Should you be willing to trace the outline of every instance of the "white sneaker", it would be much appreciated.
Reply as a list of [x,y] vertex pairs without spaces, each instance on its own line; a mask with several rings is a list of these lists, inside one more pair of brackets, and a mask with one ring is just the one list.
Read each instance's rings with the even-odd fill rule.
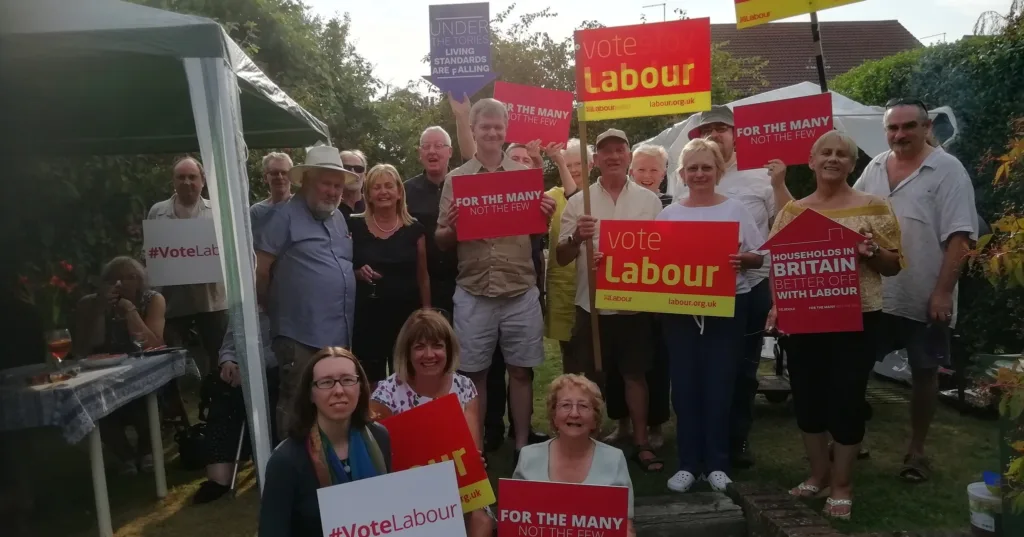
[[728,484],[732,483],[732,481],[727,474],[721,471],[713,471],[706,478],[707,482],[711,485],[712,490],[716,492],[725,492],[727,488]]
[[667,486],[670,490],[681,493],[684,493],[688,491],[696,481],[696,477],[692,473],[685,471],[678,471],[667,481]]

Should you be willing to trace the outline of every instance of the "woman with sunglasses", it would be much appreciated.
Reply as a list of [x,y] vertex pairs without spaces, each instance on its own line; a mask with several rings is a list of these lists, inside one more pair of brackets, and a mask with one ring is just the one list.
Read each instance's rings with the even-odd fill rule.
[[[382,420],[450,394],[456,394],[462,407],[474,441],[479,449],[481,445],[481,432],[480,405],[477,391],[471,379],[456,372],[459,364],[459,344],[451,326],[445,317],[437,310],[421,309],[414,312],[403,325],[394,346],[394,374],[378,384],[370,400],[371,416],[374,420]],[[494,521],[484,508],[465,514],[468,537],[489,537],[494,531]],[[443,429],[438,429],[437,434],[445,434]]]
[[275,449],[266,467],[265,485],[259,513],[259,537],[319,537],[323,535],[317,493],[317,489],[379,476],[391,472],[390,438],[385,428],[370,421],[369,413],[370,388],[361,364],[353,354],[341,347],[326,347],[317,352],[308,362],[299,380],[288,438]]

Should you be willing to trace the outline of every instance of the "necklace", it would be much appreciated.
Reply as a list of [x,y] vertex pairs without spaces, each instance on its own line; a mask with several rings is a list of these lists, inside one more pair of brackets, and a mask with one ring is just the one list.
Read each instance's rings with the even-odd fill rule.
[[373,221],[376,227],[383,233],[391,233],[396,230],[399,226],[401,222],[398,218],[394,225],[389,229],[384,229],[380,224],[377,219],[375,215],[373,217]]

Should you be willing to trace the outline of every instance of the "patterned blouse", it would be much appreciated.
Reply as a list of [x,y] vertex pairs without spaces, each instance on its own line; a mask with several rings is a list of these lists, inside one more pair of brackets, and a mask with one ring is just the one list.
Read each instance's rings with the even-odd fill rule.
[[[871,198],[868,204],[860,207],[830,210],[818,210],[819,213],[854,231],[872,233],[874,240],[881,248],[899,253],[901,267],[906,266],[902,254],[901,233],[898,221],[889,204],[878,198]],[[883,303],[882,276],[861,260],[859,264],[859,279],[863,312],[881,311]],[[790,201],[776,216],[770,235],[774,236],[806,209],[797,201]]]
[[[398,380],[396,374],[392,374],[378,384],[370,399],[386,407],[395,415],[432,401],[434,399],[416,393],[409,384]],[[476,398],[478,394],[474,384],[469,378],[455,372],[452,376],[450,393],[456,393],[464,411],[471,400]]]

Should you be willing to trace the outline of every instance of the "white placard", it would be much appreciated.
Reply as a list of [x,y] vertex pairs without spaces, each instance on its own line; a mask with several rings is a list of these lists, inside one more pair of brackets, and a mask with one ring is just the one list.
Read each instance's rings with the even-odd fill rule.
[[466,537],[466,531],[453,461],[446,461],[360,481],[324,488],[317,490],[324,537],[372,537],[399,533],[401,537]]
[[217,243],[213,219],[207,218],[195,218],[191,219],[160,219],[143,221],[144,246],[147,274],[151,285],[155,287],[177,285],[215,283],[223,282],[219,247]]

